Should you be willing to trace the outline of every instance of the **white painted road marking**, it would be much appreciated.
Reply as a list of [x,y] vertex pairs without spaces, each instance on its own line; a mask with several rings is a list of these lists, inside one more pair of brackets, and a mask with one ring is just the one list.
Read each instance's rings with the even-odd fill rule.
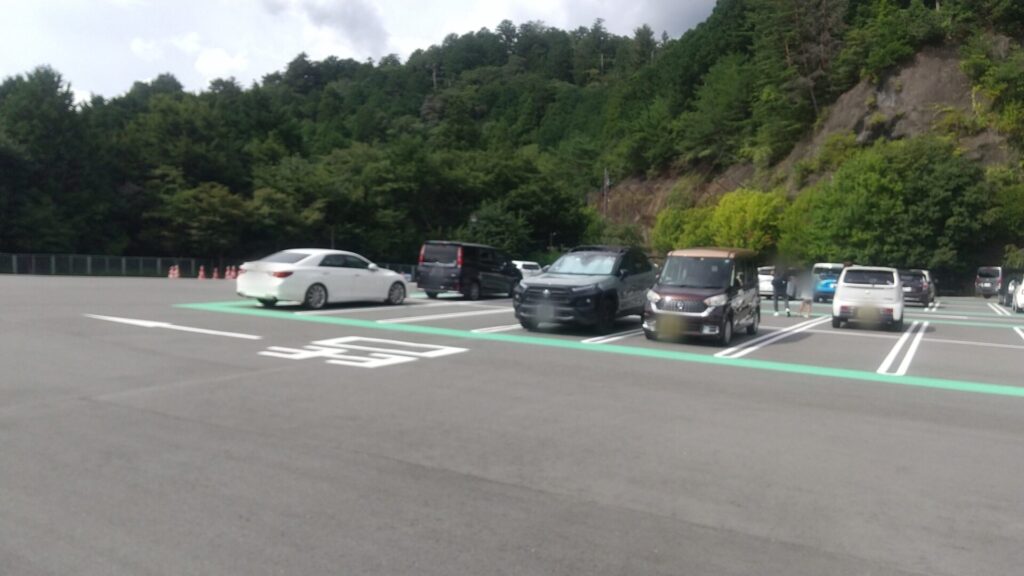
[[1006,316],[1012,316],[1012,314],[1000,305],[995,303],[989,303],[988,305],[997,315]]
[[609,343],[642,334],[644,332],[639,329],[635,329],[631,330],[609,335],[596,337],[583,340],[582,343],[593,344],[602,344]]
[[[436,358],[466,352],[466,348],[461,348],[355,336],[349,336],[316,341],[300,349],[272,346],[258,354],[263,356],[294,360],[325,359],[326,364],[366,368],[376,368],[411,362],[421,359]],[[354,351],[364,354],[349,354]]]
[[[317,310],[293,312],[298,315],[307,315],[311,316],[326,315],[334,315],[377,311],[386,310],[394,310],[401,309],[401,306],[391,305],[383,306],[359,307],[336,309]],[[449,306],[452,304],[442,303],[418,303],[408,305],[417,308],[426,308],[442,306]]]
[[716,357],[729,358],[740,358],[757,350],[767,345],[781,340],[798,333],[802,332],[831,320],[831,316],[824,317],[805,321],[797,324],[757,338],[743,343],[739,345],[722,351],[715,354]]
[[[925,322],[914,321],[908,330],[902,335],[878,368],[877,373],[881,374],[902,376],[906,374],[928,327],[929,323]],[[899,356],[908,341],[912,342],[903,357],[903,360],[894,372],[890,372],[891,367]]]
[[380,320],[377,322],[383,324],[424,322],[425,321],[486,315],[504,313],[513,313],[512,308],[503,308],[497,309],[481,310],[477,311],[417,316]]
[[522,328],[521,324],[515,324],[499,326],[475,329],[470,332],[477,333],[496,333],[517,330],[521,330]]
[[1023,329],[1019,327],[1015,327],[1014,330],[1017,334],[1023,338],[1024,338],[1024,329]]
[[135,319],[105,316],[89,314],[85,314],[86,317],[107,321],[148,328],[158,328],[185,332],[252,340],[261,340],[261,336],[254,335],[220,331],[176,325],[170,323]]

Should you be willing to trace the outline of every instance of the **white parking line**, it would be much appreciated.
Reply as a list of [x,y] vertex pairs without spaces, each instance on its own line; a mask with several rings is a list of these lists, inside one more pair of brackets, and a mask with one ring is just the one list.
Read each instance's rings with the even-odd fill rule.
[[[931,318],[949,319],[958,320],[970,320],[971,318],[967,316],[959,315],[932,314],[931,314],[928,316]],[[913,314],[914,312],[910,310],[905,310],[909,314]]]
[[[387,305],[383,306],[377,306],[357,308],[329,309],[323,310],[301,311],[293,312],[297,315],[307,315],[311,316],[326,315],[337,315],[344,314],[368,312],[384,310],[395,310],[400,308],[394,305]],[[430,303],[426,304],[409,304],[418,308],[424,308],[444,306],[450,306],[450,304],[444,303]]]
[[582,343],[593,344],[602,344],[609,343],[642,334],[644,331],[637,329],[626,331],[614,334],[587,339],[582,341]]
[[512,325],[507,325],[490,327],[471,330],[471,332],[476,333],[496,333],[517,330],[521,330],[522,328],[521,324],[510,324]]
[[1002,306],[995,303],[989,303],[988,305],[997,315],[1006,316],[1010,316],[1012,315],[1009,311],[1005,310]]
[[[924,322],[914,321],[908,330],[902,335],[878,368],[876,373],[891,375],[905,375],[921,342],[929,324],[928,322]],[[903,358],[903,360],[897,368],[895,372],[889,372],[892,366],[900,355],[904,347],[912,339],[913,339]]]
[[821,318],[805,321],[784,329],[754,339],[743,343],[737,346],[724,350],[715,354],[716,357],[731,358],[740,358],[757,350],[767,345],[783,339],[791,335],[802,332],[831,320],[831,317],[827,316]]
[[164,322],[104,316],[99,315],[85,314],[85,316],[90,318],[148,328],[156,328],[210,335],[252,340],[261,340],[261,336],[230,332],[219,331],[176,325]]
[[1023,329],[1019,327],[1015,327],[1014,330],[1017,334],[1023,338],[1024,338],[1024,329]]
[[476,311],[442,314],[438,314],[422,316],[416,316],[379,320],[377,322],[382,324],[405,323],[423,322],[425,321],[456,318],[495,314],[504,314],[514,312],[511,308],[503,307],[499,309],[478,310]]

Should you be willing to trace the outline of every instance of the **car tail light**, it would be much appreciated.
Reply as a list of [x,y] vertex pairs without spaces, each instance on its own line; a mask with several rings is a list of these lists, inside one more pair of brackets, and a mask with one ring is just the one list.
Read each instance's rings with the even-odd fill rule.
[[276,272],[272,272],[271,275],[276,278],[286,278],[292,275],[294,271],[278,271]]
[[885,308],[883,311],[886,316],[892,316],[893,314],[893,308]]
[[419,255],[419,260],[417,261],[421,264],[423,264],[425,260],[425,246],[424,244],[421,248]]
[[463,265],[463,249],[462,247],[458,247],[457,252],[457,265],[460,269]]
[[848,306],[841,306],[840,309],[840,313],[843,314],[849,314],[851,310],[852,309]]

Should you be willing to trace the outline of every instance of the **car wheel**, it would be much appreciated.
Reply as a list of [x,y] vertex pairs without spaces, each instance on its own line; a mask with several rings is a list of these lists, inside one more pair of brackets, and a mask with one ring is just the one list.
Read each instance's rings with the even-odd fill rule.
[[759,310],[755,311],[753,320],[751,324],[746,328],[746,333],[749,335],[756,335],[758,331],[759,326],[760,314]]
[[842,320],[840,318],[836,317],[832,317],[832,327],[835,328],[840,328],[842,324]]
[[603,298],[600,302],[597,313],[597,320],[594,328],[600,333],[604,334],[609,333],[613,329],[616,317],[616,311],[617,307],[615,302],[608,298]]
[[731,317],[726,317],[721,328],[718,343],[723,346],[727,346],[731,343],[733,335],[733,321]]
[[891,327],[892,331],[897,332],[902,332],[904,327],[904,323],[902,319],[898,321],[894,321],[891,325]]
[[481,291],[479,283],[474,281],[470,285],[468,290],[465,294],[466,298],[472,301],[476,301],[480,299]]
[[643,331],[645,336],[647,340],[656,341],[660,339],[656,331],[644,329]]
[[387,303],[393,305],[398,305],[402,303],[406,296],[406,291],[404,286],[399,282],[395,282],[390,288],[388,294]]
[[258,301],[260,305],[266,308],[272,308],[276,305],[277,301],[276,300],[266,299],[259,299]]
[[303,301],[304,307],[314,310],[323,308],[327,302],[327,289],[320,283],[311,285],[307,290]]
[[426,294],[429,299],[437,299],[438,297],[438,292],[434,291],[425,291]]
[[528,331],[534,331],[538,329],[539,325],[537,321],[530,319],[524,319],[519,320],[521,326]]
[[515,290],[518,285],[519,285],[519,281],[514,281],[513,284],[512,282],[508,291],[508,295],[509,299],[514,297]]

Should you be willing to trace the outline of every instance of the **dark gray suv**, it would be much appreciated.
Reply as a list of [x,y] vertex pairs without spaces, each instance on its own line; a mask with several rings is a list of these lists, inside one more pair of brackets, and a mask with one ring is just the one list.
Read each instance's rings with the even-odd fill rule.
[[534,330],[542,323],[568,323],[591,326],[602,332],[610,331],[617,317],[642,314],[647,292],[655,281],[655,269],[644,253],[636,248],[612,246],[580,246],[563,255],[542,274],[522,280],[515,290],[513,303],[516,316],[525,329]]

